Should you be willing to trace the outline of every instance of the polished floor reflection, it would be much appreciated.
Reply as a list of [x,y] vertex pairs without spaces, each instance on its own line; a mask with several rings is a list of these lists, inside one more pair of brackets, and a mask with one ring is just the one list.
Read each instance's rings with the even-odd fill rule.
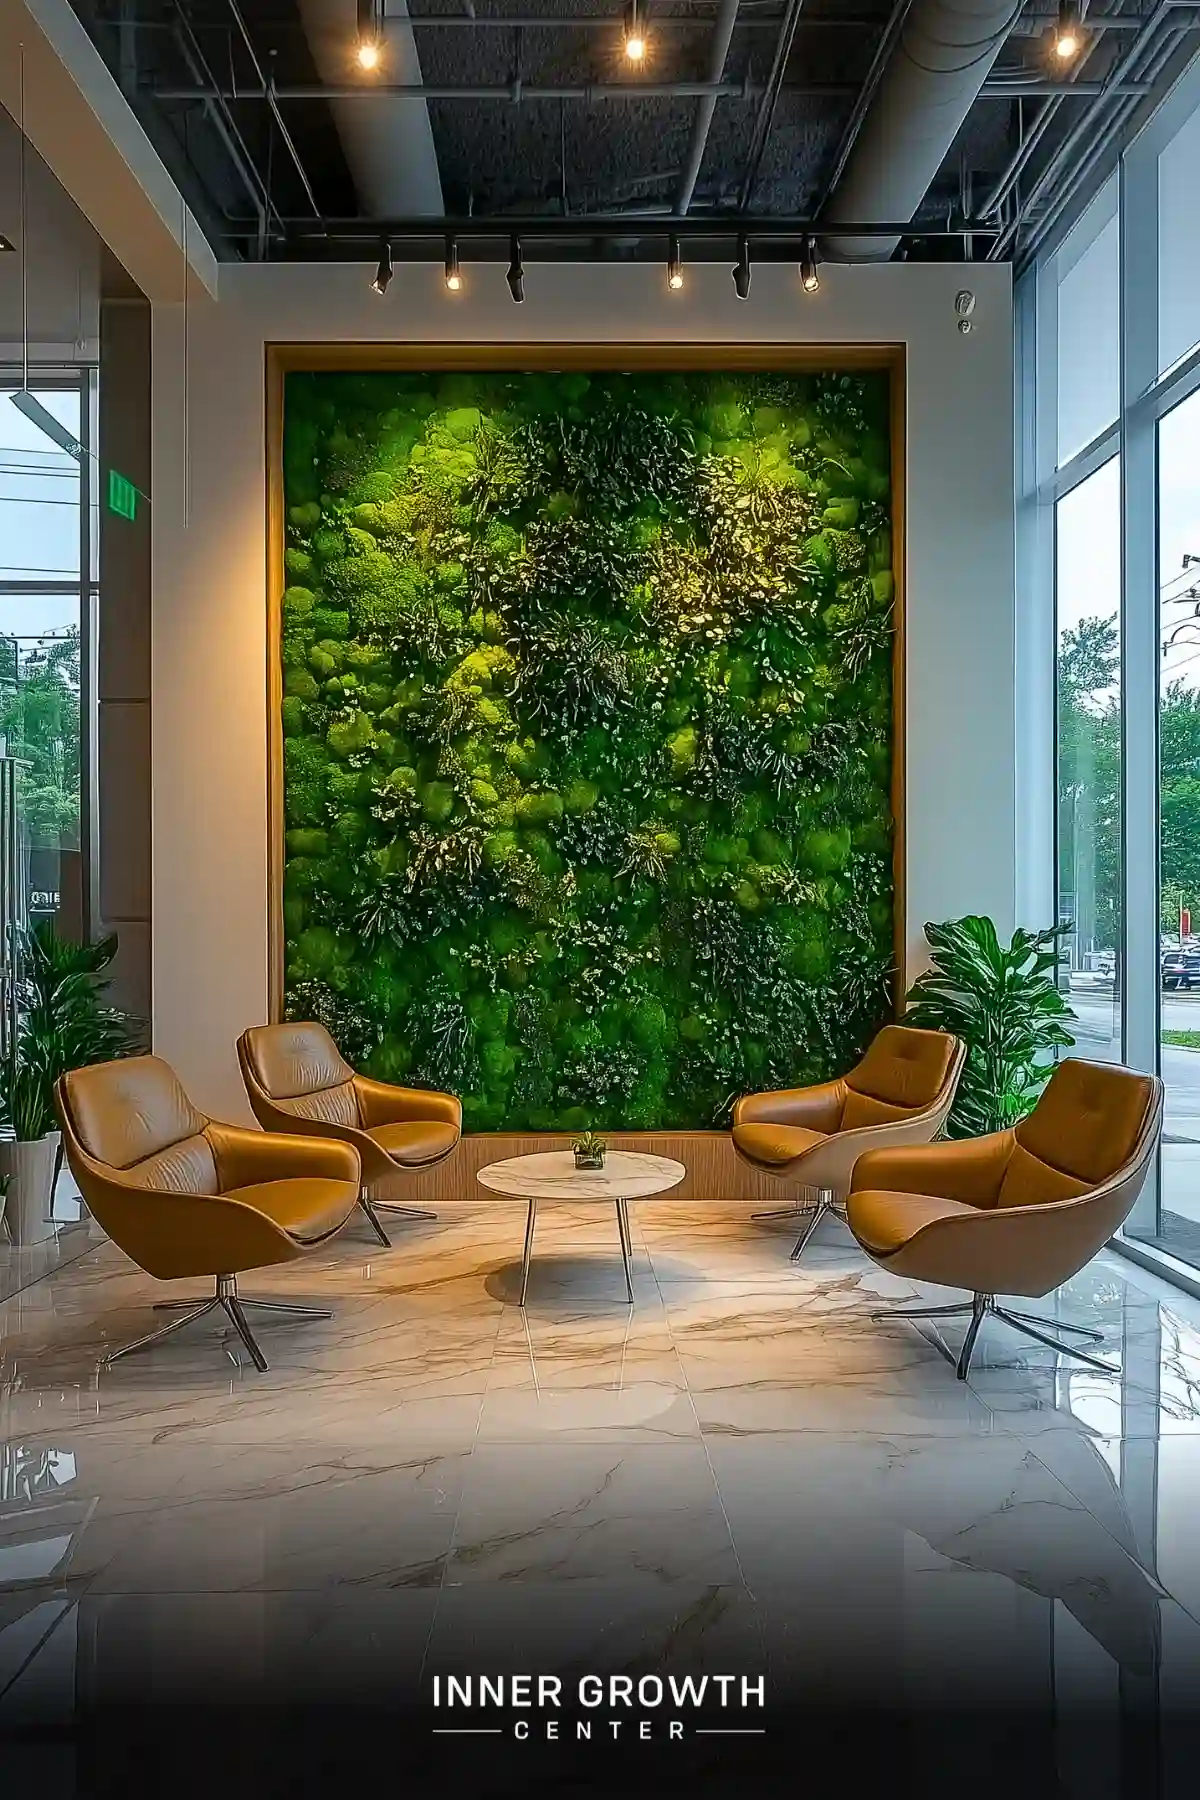
[[[776,1741],[793,1741],[797,1718],[969,1721],[971,1754],[1032,1790],[1081,1795],[1193,1792],[1200,1665],[1200,1308],[1106,1255],[1038,1310],[1101,1328],[1111,1376],[1069,1362],[989,1322],[968,1384],[959,1383],[927,1326],[871,1323],[871,1309],[917,1292],[868,1265],[838,1222],[826,1223],[799,1267],[788,1262],[789,1234],[752,1224],[743,1206],[698,1207],[659,1200],[634,1210],[634,1307],[629,1309],[612,1222],[592,1209],[548,1211],[525,1312],[516,1308],[522,1208],[500,1202],[448,1208],[380,1253],[350,1231],[312,1262],[261,1272],[244,1290],[333,1306],[328,1324],[261,1323],[271,1370],[258,1375],[230,1335],[201,1323],[145,1355],[100,1368],[104,1350],[149,1329],[162,1291],[85,1224],[0,1306],[0,1735],[30,1773],[89,1733],[89,1780],[107,1755],[120,1768],[124,1725],[153,1713],[291,1708],[289,1717],[405,1715],[406,1756],[430,1751],[427,1700],[433,1675],[468,1671],[735,1671],[766,1675]],[[519,1786],[558,1792],[557,1750],[529,1749]],[[894,1778],[926,1754],[910,1731],[887,1755]],[[90,1792],[77,1761],[54,1764],[63,1792]]]

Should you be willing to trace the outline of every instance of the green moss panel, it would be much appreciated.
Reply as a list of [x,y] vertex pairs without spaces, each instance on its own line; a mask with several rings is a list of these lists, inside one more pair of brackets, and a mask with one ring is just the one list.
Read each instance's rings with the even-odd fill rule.
[[891,774],[893,609],[886,375],[290,374],[285,397],[286,586],[281,609],[287,1015],[323,1019],[350,1058],[378,1076],[458,1091],[470,1130],[695,1127],[724,1123],[739,1092],[823,1079],[851,1064],[890,1009],[893,951]]

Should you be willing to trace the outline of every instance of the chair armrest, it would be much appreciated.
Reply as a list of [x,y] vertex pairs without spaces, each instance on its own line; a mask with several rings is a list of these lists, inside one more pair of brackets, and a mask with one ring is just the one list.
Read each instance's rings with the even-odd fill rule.
[[206,1275],[228,1274],[289,1261],[304,1253],[302,1246],[272,1220],[249,1203],[223,1196],[176,1191],[141,1186],[126,1173],[96,1162],[68,1142],[67,1160],[85,1201],[105,1232],[130,1258],[154,1277],[167,1280]]
[[828,1133],[838,1130],[846,1094],[845,1082],[839,1079],[807,1087],[760,1093],[742,1097],[734,1105],[733,1124],[769,1123],[793,1126]]
[[222,1189],[238,1188],[272,1180],[315,1178],[342,1181],[358,1185],[361,1177],[361,1160],[355,1145],[325,1137],[310,1137],[245,1129],[210,1120],[205,1134],[212,1148]]
[[850,1191],[878,1190],[929,1194],[984,1208],[994,1207],[1015,1140],[1012,1131],[1004,1131],[973,1139],[866,1150],[855,1163]]
[[435,1121],[447,1123],[461,1130],[462,1110],[460,1101],[454,1096],[430,1090],[418,1089],[384,1083],[356,1074],[354,1084],[361,1122],[364,1128],[411,1121]]

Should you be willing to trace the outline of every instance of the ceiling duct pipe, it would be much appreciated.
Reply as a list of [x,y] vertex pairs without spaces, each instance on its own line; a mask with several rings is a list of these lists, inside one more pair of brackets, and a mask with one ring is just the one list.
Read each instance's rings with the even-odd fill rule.
[[[716,106],[716,93],[699,99],[686,161],[675,194],[674,210],[678,217],[688,213],[702,165]],[[708,74],[709,81],[715,85],[722,83],[726,59],[738,16],[740,0],[720,0],[719,8],[713,23]]]
[[[822,216],[822,224],[913,219],[1020,14],[1022,0],[915,0]],[[899,239],[823,236],[823,254],[839,261],[889,260]]]
[[[330,101],[330,107],[363,212],[367,216],[402,215],[440,217],[445,209],[427,104],[379,96]],[[298,0],[303,26],[322,83],[336,87],[359,82],[366,96],[375,82],[421,85],[422,77],[415,39],[405,0],[383,0],[378,36],[378,67],[367,73],[358,64],[359,14],[357,0]]]

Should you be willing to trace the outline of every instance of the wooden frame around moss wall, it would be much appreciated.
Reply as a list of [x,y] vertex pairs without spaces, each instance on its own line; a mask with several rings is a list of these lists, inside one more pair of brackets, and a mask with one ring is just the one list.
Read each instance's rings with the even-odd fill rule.
[[[267,606],[268,996],[271,1021],[281,1019],[284,987],[283,882],[283,752],[281,714],[280,609],[283,589],[285,533],[283,482],[284,387],[286,375],[293,372],[504,370],[519,373],[542,371],[835,373],[885,370],[890,376],[891,513],[895,615],[893,647],[892,752],[894,983],[897,1016],[903,1007],[906,959],[905,801],[906,793],[905,673],[906,447],[905,353],[903,344],[863,345],[730,344],[710,343],[624,345],[588,343],[517,345],[505,343],[317,344],[266,344]],[[736,1168],[739,1194],[756,1199],[779,1191],[738,1162],[722,1172],[725,1183]],[[720,1134],[659,1132],[624,1134],[649,1150],[649,1140],[707,1139]],[[447,1198],[445,1182],[432,1173],[416,1179],[424,1199]],[[479,1142],[494,1145],[498,1137],[512,1138],[515,1155],[516,1134],[480,1134]]]

